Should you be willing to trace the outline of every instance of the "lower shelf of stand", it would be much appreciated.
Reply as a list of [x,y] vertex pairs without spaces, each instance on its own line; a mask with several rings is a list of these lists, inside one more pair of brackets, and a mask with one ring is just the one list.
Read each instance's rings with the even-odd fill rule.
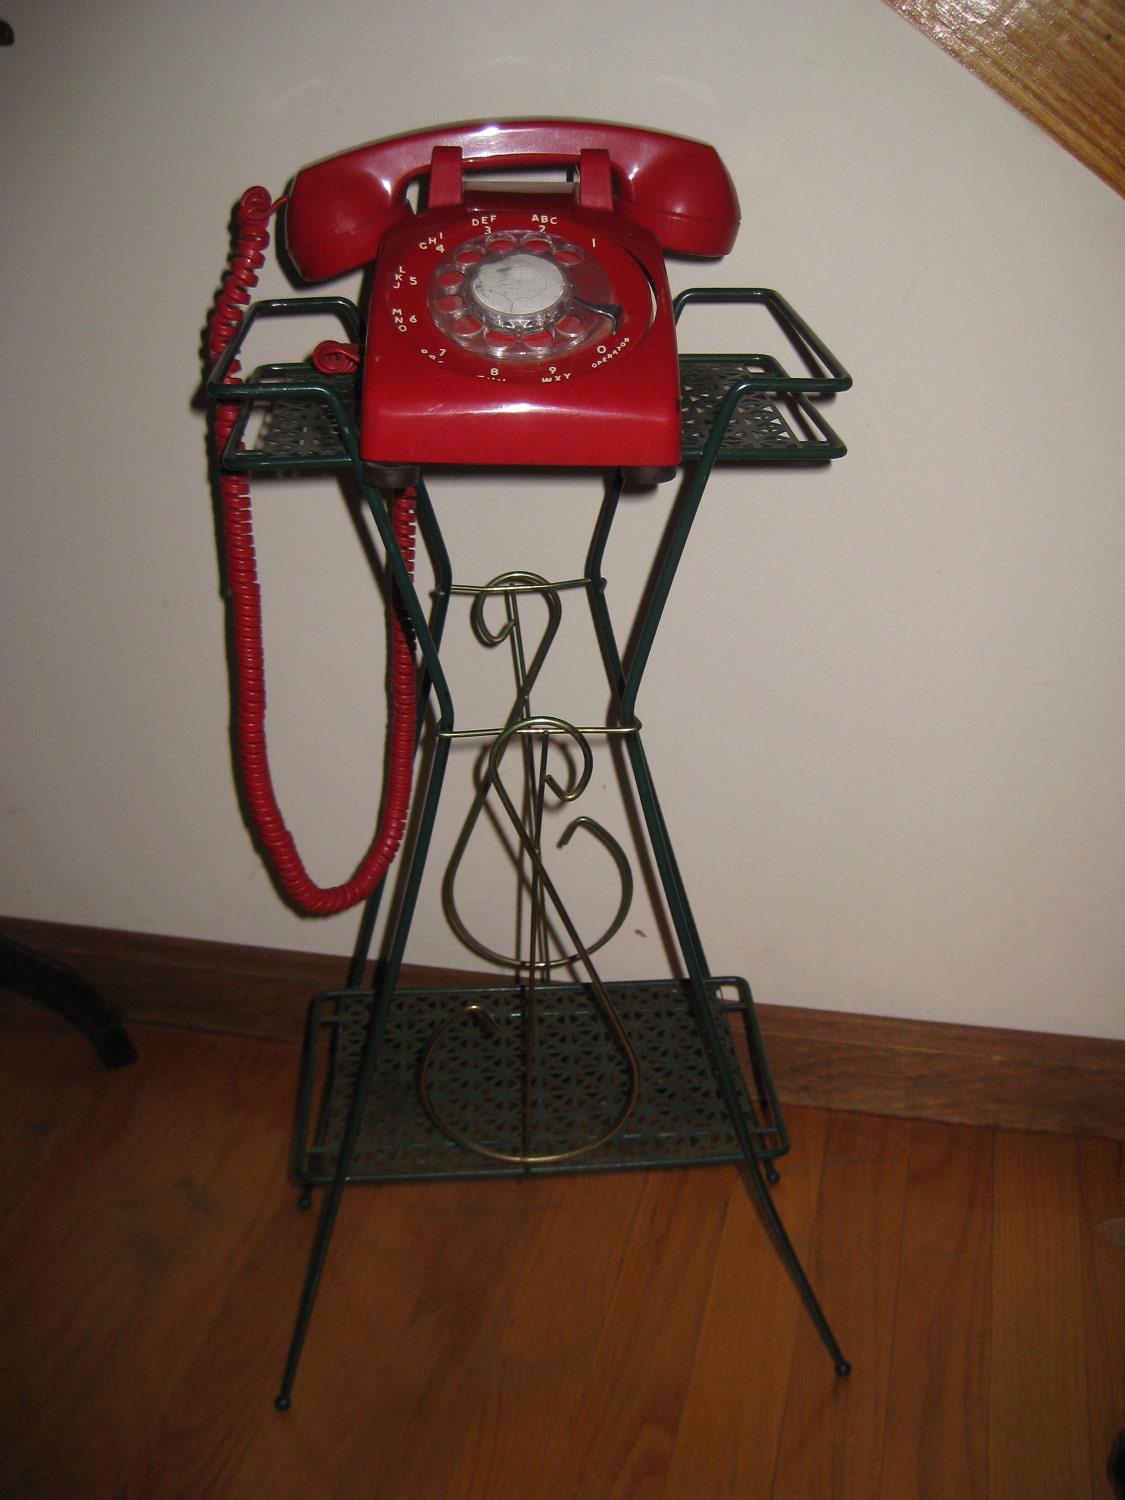
[[[595,1150],[570,1161],[528,1164],[497,1161],[470,1150],[440,1131],[421,1104],[418,1082],[422,1059],[436,1031],[459,1016],[435,1047],[428,1071],[429,1094],[440,1115],[460,1134],[497,1152],[546,1156],[577,1149],[603,1136],[622,1111],[630,1080],[624,1052],[604,1023],[588,985],[549,985],[535,991],[535,1040],[530,1134],[525,1145],[525,989],[517,988],[397,992],[391,1002],[348,1182],[361,1183],[732,1163],[744,1159],[695,1018],[688,985],[666,980],[605,985],[639,1063],[640,1087],[635,1107],[621,1131]],[[305,1185],[322,1185],[332,1181],[371,1012],[371,990],[339,990],[313,1000],[301,1087],[296,1176]],[[759,1161],[783,1155],[789,1142],[764,1061],[748,986],[738,978],[712,978],[707,986],[726,1058]],[[750,1088],[735,1051],[732,1022],[744,1032],[752,1063]]]

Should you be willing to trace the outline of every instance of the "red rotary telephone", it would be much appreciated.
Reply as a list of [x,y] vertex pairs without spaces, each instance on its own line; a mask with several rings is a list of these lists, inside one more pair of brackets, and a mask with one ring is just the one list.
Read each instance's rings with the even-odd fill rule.
[[[375,262],[363,351],[335,345],[314,360],[362,363],[359,450],[366,480],[391,493],[395,535],[409,567],[413,544],[413,482],[419,468],[432,465],[620,468],[648,482],[671,477],[681,459],[680,391],[674,316],[662,253],[715,257],[730,250],[740,224],[738,197],[713,147],[659,132],[577,121],[512,121],[455,126],[379,141],[300,170],[284,203],[284,242],[293,267],[307,282],[323,281]],[[388,777],[379,832],[357,871],[344,885],[320,889],[307,876],[274,796],[266,752],[261,618],[247,478],[222,460],[240,411],[237,403],[220,399],[215,420],[238,679],[238,731],[244,783],[255,822],[289,896],[310,913],[336,912],[367,898],[382,880],[401,842],[408,810],[415,737],[415,671],[410,639],[397,609],[391,612],[392,727]],[[209,356],[236,382],[238,365],[230,358],[269,238],[270,195],[258,187],[245,193],[238,211],[238,244],[209,326]],[[576,182],[483,182],[473,174],[563,167],[577,171]],[[414,212],[406,194],[420,178],[421,208]]]
[[[611,125],[552,120],[452,126],[375,143],[306,167],[294,179],[285,213],[285,243],[294,267],[307,281],[322,281],[375,262],[364,358],[361,457],[391,477],[417,465],[527,465],[612,467],[667,472],[680,461],[679,381],[672,308],[662,252],[719,257],[731,248],[740,223],[738,197],[713,147],[665,134]],[[576,184],[480,183],[465,173],[576,167]],[[405,194],[418,178],[426,178],[424,208],[414,214]]]

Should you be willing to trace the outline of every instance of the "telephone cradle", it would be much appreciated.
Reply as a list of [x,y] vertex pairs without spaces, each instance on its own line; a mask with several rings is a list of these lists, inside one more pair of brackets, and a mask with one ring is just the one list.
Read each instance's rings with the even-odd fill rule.
[[[740,218],[735,192],[713,148],[655,132],[581,122],[527,121],[444,128],[361,148],[299,172],[285,203],[286,252],[305,280],[324,280],[373,261],[367,316],[347,297],[317,295],[250,301],[274,206],[260,189],[243,198],[238,245],[212,328],[210,373],[234,617],[243,780],[264,843],[289,897],[314,912],[364,906],[346,984],[313,1000],[299,1090],[294,1169],[307,1208],[316,1187],[325,1195],[277,1406],[288,1408],[344,1188],[357,1183],[737,1163],[838,1374],[850,1371],[769,1194],[789,1142],[747,981],[710,970],[650,773],[635,706],[667,597],[715,465],[825,464],[846,452],[820,407],[852,383],[846,370],[786,299],[768,288],[695,287],[671,297],[663,253],[717,257],[731,248]],[[386,555],[393,706],[383,820],[369,856],[352,881],[322,892],[307,879],[273,796],[265,755],[260,615],[248,509],[251,479],[338,470],[359,490]],[[605,489],[581,574],[558,580],[512,570],[483,582],[457,582],[426,481],[442,469],[588,469]],[[594,957],[622,927],[633,893],[630,863],[613,833],[585,815],[570,819],[557,845],[580,833],[601,845],[619,893],[599,932],[580,931],[546,842],[552,816],[576,803],[591,781],[596,747],[630,778],[647,844],[641,855],[660,894],[680,977],[632,982],[603,980]],[[445,915],[464,946],[513,981],[484,988],[407,991],[397,987],[453,745],[481,746],[472,805],[441,885]],[[679,489],[645,600],[624,651],[609,608],[603,561],[624,488],[679,476]],[[590,615],[613,708],[593,727],[532,707],[538,677],[569,603]],[[452,600],[465,599],[479,645],[510,651],[515,695],[502,724],[466,729],[459,724],[440,650]],[[507,953],[474,931],[462,911],[458,876],[476,831],[503,825],[519,910],[520,953]],[[681,353],[680,326],[704,305],[763,315],[800,361],[792,375],[773,353]],[[311,315],[340,329],[310,357],[239,371],[248,343],[267,325],[295,333]],[[373,981],[365,981],[388,869],[401,844],[407,851]],[[426,604],[414,578],[415,529],[429,570]],[[567,181],[527,185],[527,170],[562,167]],[[521,173],[518,182],[478,182],[483,170]],[[424,197],[415,212],[405,189],[421,177]]]

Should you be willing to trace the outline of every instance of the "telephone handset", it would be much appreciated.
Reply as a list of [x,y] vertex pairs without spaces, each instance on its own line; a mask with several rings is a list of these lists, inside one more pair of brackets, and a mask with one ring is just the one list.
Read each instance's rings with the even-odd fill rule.
[[[456,126],[380,141],[311,165],[298,173],[284,202],[285,243],[295,270],[308,281],[324,281],[374,262],[361,377],[359,452],[368,479],[391,497],[392,523],[407,565],[413,549],[412,475],[423,465],[621,468],[649,480],[670,477],[681,459],[680,391],[674,315],[662,254],[720,257],[731,248],[741,220],[733,184],[713,147],[654,131],[578,121],[510,121]],[[222,460],[239,416],[238,403],[220,399],[214,419],[238,681],[237,727],[244,784],[252,816],[288,896],[309,913],[337,912],[366,899],[380,884],[402,840],[408,809],[415,741],[415,666],[409,628],[392,605],[390,631],[391,726],[387,777],[379,832],[354,876],[342,885],[321,889],[306,873],[274,796],[266,751],[261,616],[247,478]],[[238,375],[234,356],[276,208],[263,188],[245,193],[237,213],[238,243],[210,322],[208,348],[228,391]],[[478,181],[481,170],[528,171],[547,167],[575,169],[578,181],[532,185]],[[423,178],[420,210],[414,212],[406,193]]]
[[[371,144],[304,168],[292,183],[285,212],[285,244],[296,271],[308,281],[324,281],[374,261],[362,381],[361,456],[379,476],[399,477],[418,465],[504,465],[620,467],[666,477],[680,462],[679,377],[672,306],[663,253],[721,257],[732,245],[741,220],[734,187],[717,153],[709,145],[653,131],[574,121],[512,121],[449,127]],[[484,183],[470,173],[576,168],[575,183]],[[413,212],[406,191],[423,178],[424,206]]]

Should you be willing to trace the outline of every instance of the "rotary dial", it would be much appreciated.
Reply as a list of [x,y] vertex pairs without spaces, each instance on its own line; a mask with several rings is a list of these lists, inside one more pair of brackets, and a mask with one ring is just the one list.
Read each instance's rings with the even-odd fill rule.
[[[537,230],[498,231],[463,243],[435,268],[427,297],[437,327],[458,345],[493,360],[525,361],[559,357],[612,330],[618,313],[602,268],[577,244]],[[596,283],[598,302],[577,294],[574,278],[578,277],[585,291],[591,282]]]

